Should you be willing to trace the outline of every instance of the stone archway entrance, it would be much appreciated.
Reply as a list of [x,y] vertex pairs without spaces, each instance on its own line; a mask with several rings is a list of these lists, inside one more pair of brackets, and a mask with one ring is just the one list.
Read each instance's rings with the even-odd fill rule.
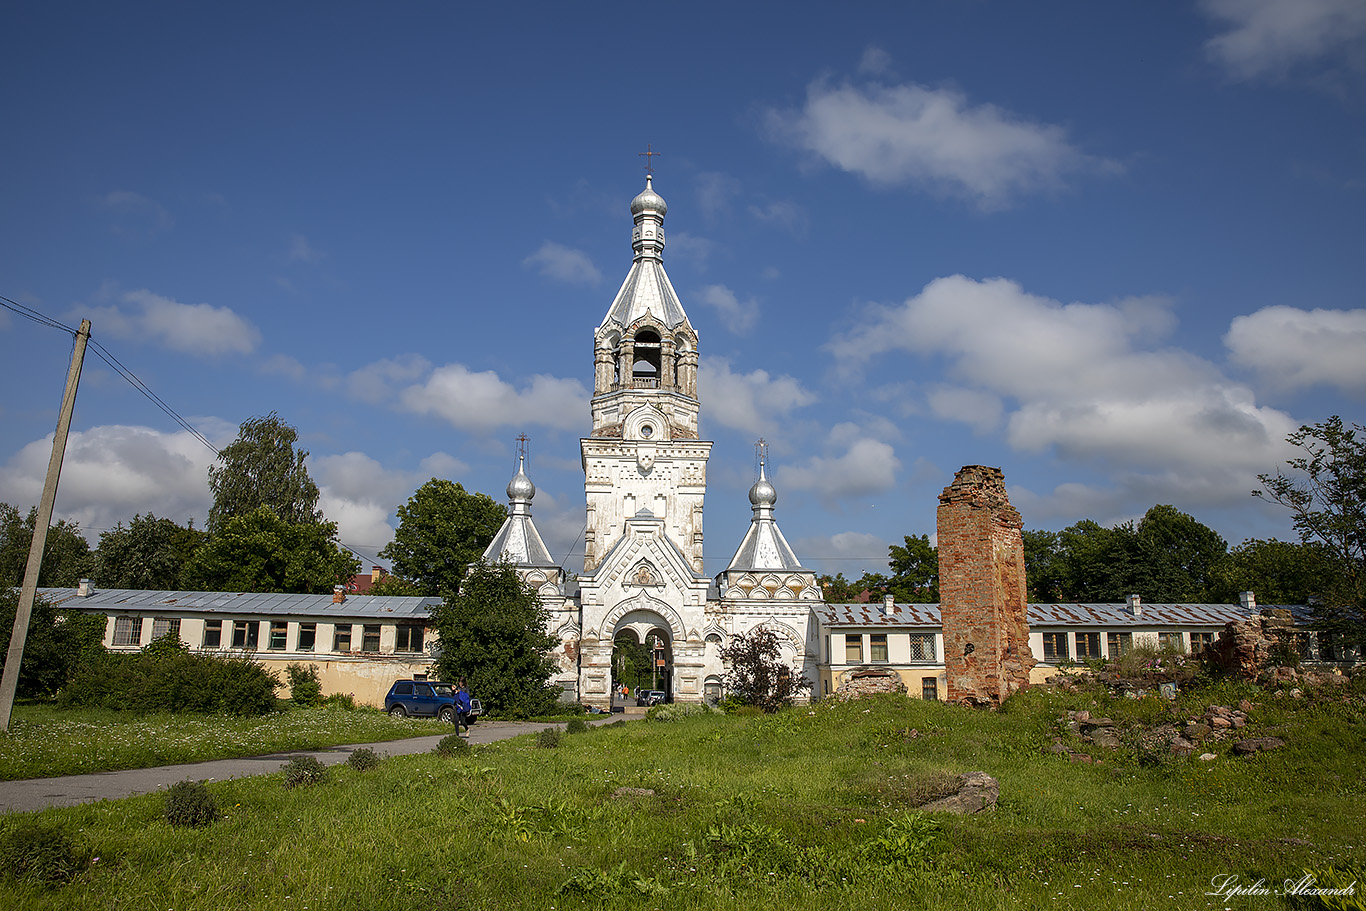
[[629,687],[633,695],[627,702],[634,705],[636,691],[643,689],[664,691],[666,701],[671,701],[674,692],[673,673],[673,638],[667,621],[661,616],[649,610],[634,610],[622,617],[613,628],[612,684],[614,695],[622,684]]

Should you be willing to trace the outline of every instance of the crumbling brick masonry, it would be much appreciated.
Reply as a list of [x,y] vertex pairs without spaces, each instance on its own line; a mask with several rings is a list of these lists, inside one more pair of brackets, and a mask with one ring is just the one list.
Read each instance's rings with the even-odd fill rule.
[[964,466],[941,495],[937,518],[942,623],[948,701],[996,705],[1017,689],[1026,687],[1035,661],[1030,650],[1021,515],[1009,503],[1001,469],[982,466]]

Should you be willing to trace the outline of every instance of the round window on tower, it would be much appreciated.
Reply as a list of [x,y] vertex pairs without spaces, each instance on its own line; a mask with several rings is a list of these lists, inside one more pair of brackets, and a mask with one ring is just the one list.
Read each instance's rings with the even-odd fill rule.
[[651,439],[655,430],[651,424],[643,424],[640,429],[641,436],[645,439]]

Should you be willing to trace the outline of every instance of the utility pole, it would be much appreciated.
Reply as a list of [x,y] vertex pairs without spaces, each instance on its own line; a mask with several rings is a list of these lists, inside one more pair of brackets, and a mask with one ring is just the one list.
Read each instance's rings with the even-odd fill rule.
[[8,731],[28,627],[31,617],[46,538],[55,504],[55,497],[85,352],[91,329],[90,320],[83,320],[77,333],[43,492],[35,522],[31,545],[12,633],[0,682],[0,731]]

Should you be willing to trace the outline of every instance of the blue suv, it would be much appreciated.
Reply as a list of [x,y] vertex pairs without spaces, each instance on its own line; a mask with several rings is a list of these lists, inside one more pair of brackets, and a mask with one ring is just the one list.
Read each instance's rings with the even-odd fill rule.
[[[455,688],[451,684],[434,681],[401,680],[394,683],[385,698],[384,708],[387,713],[395,717],[415,716],[434,717],[446,723],[454,723],[456,719]],[[471,710],[466,720],[472,723],[483,710],[479,699],[471,699]]]

